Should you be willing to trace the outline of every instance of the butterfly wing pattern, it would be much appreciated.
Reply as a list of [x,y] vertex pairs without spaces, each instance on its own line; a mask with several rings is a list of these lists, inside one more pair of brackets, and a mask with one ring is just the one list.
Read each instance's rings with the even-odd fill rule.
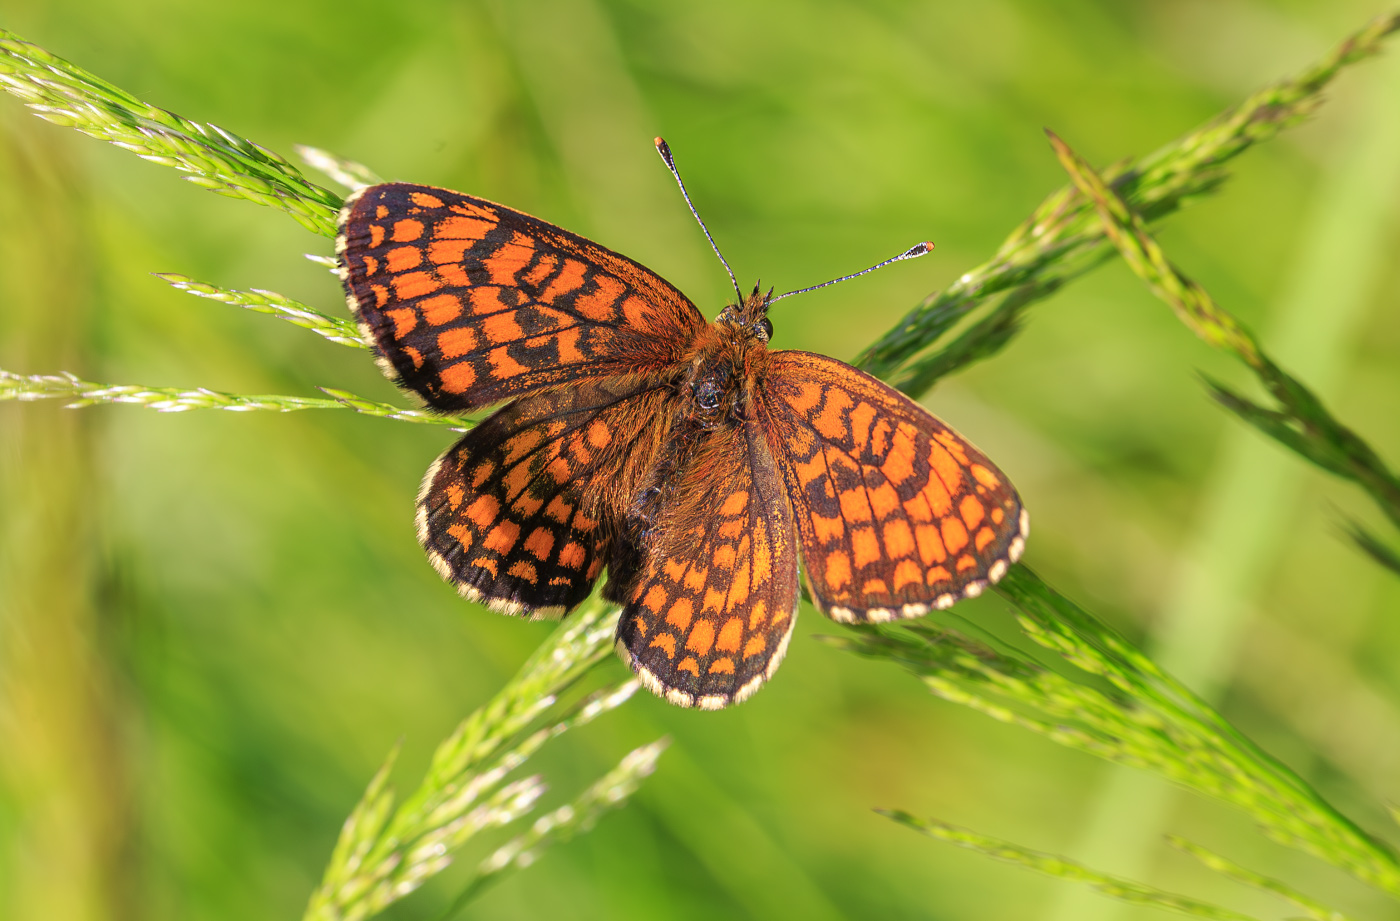
[[715,709],[747,698],[772,674],[784,655],[796,617],[798,582],[795,531],[785,489],[764,435],[755,421],[712,433],[679,472],[677,487],[655,525],[656,546],[647,549],[636,577],[623,576],[621,598],[625,605],[619,625],[617,649],[651,691],[681,705]]
[[559,616],[585,599],[606,566],[605,596],[622,604],[616,648],[649,689],[677,705],[715,709],[747,698],[771,676],[784,655],[797,613],[800,551],[813,600],[839,622],[879,622],[919,615],[980,593],[1021,556],[1028,518],[1008,480],[986,457],[910,399],[848,365],[810,352],[767,351],[769,297],[755,293],[708,324],[686,296],[642,265],[549,223],[483,199],[428,186],[392,182],[359,190],[342,209],[337,249],[348,304],[387,375],[436,410],[458,413],[510,401],[462,437],[428,471],[417,502],[418,536],[433,566],[465,596],[511,615]]
[[633,420],[663,417],[665,392],[635,381],[606,379],[548,391],[516,400],[471,430],[436,462],[425,478],[418,502],[418,536],[435,568],[464,595],[504,613],[556,617],[586,599],[603,566],[610,539],[605,523],[606,492],[619,486],[637,460],[654,454],[664,429],[655,425],[636,426]]
[[342,211],[337,245],[348,302],[367,340],[376,343],[386,373],[437,409],[461,412],[579,379],[646,373],[676,364],[705,322],[697,308],[669,283],[636,262],[544,221],[488,201],[439,188],[395,183],[368,187],[351,196]]
[[1022,555],[1029,519],[1005,476],[980,452],[907,397],[857,369],[821,355],[797,351],[775,352],[764,393],[768,424],[801,535],[807,578],[815,602],[833,619],[845,622],[879,622],[918,616],[980,593]]

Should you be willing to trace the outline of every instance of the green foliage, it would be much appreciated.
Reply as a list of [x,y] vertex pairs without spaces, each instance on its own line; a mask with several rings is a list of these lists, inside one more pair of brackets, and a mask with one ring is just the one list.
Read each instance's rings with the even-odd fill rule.
[[[1232,352],[1248,366],[1282,409],[1270,409],[1256,404],[1209,380],[1214,398],[1237,416],[1324,470],[1361,485],[1393,523],[1400,527],[1400,480],[1362,438],[1336,420],[1312,391],[1269,358],[1254,337],[1198,284],[1175,268],[1147,229],[1143,217],[1134,213],[1097,173],[1053,133],[1048,132],[1056,154],[1080,191],[1093,202],[1108,238],[1133,270],[1159,298],[1167,302],[1186,326],[1211,345]],[[1358,544],[1380,562],[1387,564],[1382,544],[1352,524]]]
[[[1052,192],[1032,214],[1008,236],[991,260],[962,275],[953,285],[929,297],[863,353],[857,364],[869,372],[895,381],[900,390],[915,396],[926,392],[942,376],[969,362],[989,357],[1010,341],[1009,324],[1031,305],[1097,265],[1108,254],[1101,249],[1107,233],[1092,204],[1076,194],[1073,184]],[[1223,167],[1228,161],[1311,114],[1321,102],[1323,89],[1347,66],[1378,52],[1384,39],[1400,27],[1400,14],[1382,15],[1340,43],[1330,54],[1293,78],[1270,86],[1153,154],[1106,170],[1103,179],[1141,220],[1157,220],[1170,215],[1195,198],[1216,190],[1226,177]],[[1012,290],[977,338],[986,344],[973,349],[965,338],[954,342],[950,354],[936,353],[918,361],[916,355],[933,344],[987,298]],[[989,329],[1003,331],[989,339]]]
[[[996,590],[1015,606],[1024,635],[1074,669],[1071,674],[1048,667],[1020,650],[975,642],[920,621],[901,627],[864,627],[856,638],[828,638],[827,642],[868,657],[896,662],[917,676],[935,695],[1039,734],[1055,742],[1130,767],[1151,771],[1170,781],[1244,810],[1271,839],[1315,856],[1400,899],[1400,862],[1393,850],[1357,828],[1294,773],[1246,739],[1205,702],[1087,612],[1059,594],[1022,565],[1012,569]],[[1077,863],[1037,858],[1034,867],[1072,879],[1088,879]],[[1129,896],[1101,886],[1109,894]]]
[[0,30],[0,82],[45,120],[109,142],[146,160],[187,172],[189,181],[220,194],[280,208],[311,231],[333,238],[339,197],[306,181],[295,166],[277,154],[217,126],[190,121],[165,110],[154,107],[5,30]]
[[[639,688],[635,679],[565,705],[560,698],[611,652],[618,612],[593,602],[572,615],[492,700],[469,716],[437,749],[421,786],[398,806],[386,780],[398,753],[391,754],[344,825],[320,887],[312,896],[305,921],[348,921],[373,916],[451,865],[457,851],[481,831],[508,824],[530,812],[545,789],[539,776],[507,782],[506,778],[550,740],[623,704]],[[503,845],[476,870],[460,900],[462,904],[490,880],[511,869],[527,866],[540,851],[590,826],[604,810],[622,805],[652,770],[666,743],[659,741],[632,752],[570,804],[536,820],[529,830]]]
[[[916,395],[953,371],[996,354],[1015,336],[1027,309],[1108,258],[1105,238],[1201,338],[1241,356],[1282,408],[1263,408],[1215,384],[1217,400],[1318,466],[1360,484],[1397,523],[1400,486],[1374,450],[1334,418],[1306,387],[1273,364],[1246,329],[1169,263],[1145,227],[1221,184],[1225,162],[1309,114],[1340,69],[1372,53],[1400,23],[1400,14],[1380,17],[1299,76],[1268,88],[1161,151],[1098,175],[1060,144],[1058,149],[1077,186],[1056,191],[1003,243],[994,258],[927,300],[866,352],[862,363]],[[937,695],[1082,752],[1152,772],[1245,811],[1272,839],[1322,859],[1390,895],[1400,897],[1400,863],[1390,848],[1362,831],[1292,771],[1251,743],[1212,708],[1118,635],[1020,565],[998,587],[1028,638],[1052,661],[925,624],[858,629],[829,643],[869,658],[900,664]],[[478,833],[514,822],[533,810],[545,788],[539,778],[511,779],[512,772],[550,740],[625,703],[637,686],[631,681],[564,704],[563,696],[609,657],[617,612],[594,604],[571,616],[489,703],[478,709],[439,747],[419,788],[400,802],[389,787],[390,756],[345,824],[307,918],[365,918],[379,911],[442,871]],[[0,82],[48,121],[69,126],[186,173],[202,187],[280,209],[317,234],[332,236],[338,197],[310,183],[288,161],[252,142],[150,106],[7,32],[0,41]],[[324,389],[331,399],[94,384],[70,375],[21,375],[0,371],[0,400],[65,399],[71,407],[126,402],[169,412],[201,407],[240,411],[344,408],[401,420],[462,426],[471,424]],[[542,850],[587,829],[602,811],[623,804],[655,765],[663,743],[637,748],[567,805],[557,808],[495,850],[469,877],[459,905],[507,872],[527,866]],[[1125,901],[1223,920],[1250,917],[941,823],[894,811],[884,814],[926,834],[1068,879],[1083,881]],[[354,325],[272,292],[230,290],[165,273],[161,277],[188,292],[287,320],[338,344],[364,349]],[[1286,897],[1316,917],[1341,919],[1340,913],[1284,885],[1179,839],[1177,845],[1226,877]],[[349,187],[376,180],[369,169],[310,147],[300,149],[306,161]],[[940,350],[927,351],[983,302],[1001,293],[1004,299]],[[1394,555],[1359,529],[1357,541],[1382,563]]]
[[199,282],[174,273],[155,273],[158,277],[168,282],[174,287],[192,294],[235,306],[239,306],[260,313],[276,316],[302,328],[309,329],[334,343],[360,349],[368,349],[369,345],[362,339],[353,322],[328,316],[316,310],[277,293],[265,290],[237,291],[223,289],[213,285]]
[[929,836],[982,854],[991,858],[1015,864],[1069,881],[1086,883],[1106,896],[1132,904],[1172,911],[1198,918],[1213,919],[1217,921],[1258,921],[1258,919],[1190,898],[1092,870],[1079,863],[1059,856],[1022,847],[1013,843],[985,836],[957,826],[935,820],[921,819],[899,810],[876,810],[881,814],[902,825]]
[[387,404],[366,400],[344,391],[323,388],[331,399],[276,395],[244,395],[223,393],[203,388],[188,390],[127,385],[100,384],[84,381],[66,372],[54,375],[19,375],[0,369],[0,401],[13,400],[65,399],[70,409],[105,404],[141,405],[162,412],[180,412],[197,409],[214,409],[237,412],[261,411],[290,412],[306,409],[351,409],[360,413],[405,421],[460,427],[469,426],[469,422],[457,417],[404,409]]

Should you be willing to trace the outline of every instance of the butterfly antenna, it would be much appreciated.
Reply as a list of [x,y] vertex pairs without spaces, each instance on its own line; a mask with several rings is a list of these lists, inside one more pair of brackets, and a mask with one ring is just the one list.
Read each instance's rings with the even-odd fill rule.
[[717,257],[724,267],[730,278],[740,305],[744,302],[744,297],[741,292],[731,268],[723,256],[692,202],[676,167],[672,153],[667,143],[660,137],[655,137],[654,142],[658,152],[676,180],[686,202],[697,222],[700,226]]
[[863,270],[816,285],[792,291],[769,298],[769,304],[787,297],[808,292],[826,287],[867,274],[883,267],[902,260],[920,257],[932,251],[934,244],[930,242],[921,242],[898,255]]

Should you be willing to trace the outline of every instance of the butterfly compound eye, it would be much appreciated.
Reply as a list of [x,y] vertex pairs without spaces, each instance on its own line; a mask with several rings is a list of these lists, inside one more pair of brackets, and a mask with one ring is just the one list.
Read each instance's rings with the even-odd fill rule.
[[703,410],[709,412],[718,408],[721,398],[720,386],[711,380],[703,380],[695,389],[695,397],[697,405]]
[[773,331],[773,327],[772,323],[767,317],[760,319],[757,325],[763,339],[767,341],[771,339]]

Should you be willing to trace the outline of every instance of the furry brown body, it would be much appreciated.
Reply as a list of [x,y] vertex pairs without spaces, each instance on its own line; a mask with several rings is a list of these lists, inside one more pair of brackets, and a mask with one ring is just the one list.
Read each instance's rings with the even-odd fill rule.
[[[728,468],[722,453],[730,447],[735,430],[756,419],[756,396],[766,372],[771,324],[766,318],[768,299],[756,290],[742,305],[727,307],[718,319],[701,330],[682,366],[685,371],[674,380],[674,397],[653,418],[635,418],[636,429],[653,428],[652,436],[643,440],[648,445],[660,443],[658,452],[637,451],[637,460],[650,468],[622,478],[615,486],[600,484],[599,495],[589,501],[602,517],[614,509],[624,510],[621,517],[611,522],[613,548],[604,595],[612,601],[626,601],[646,556],[664,551],[660,526],[662,510],[671,510],[667,528],[689,534],[715,506],[728,484],[714,473]],[[687,482],[681,471],[695,471],[705,488],[680,488]]]

